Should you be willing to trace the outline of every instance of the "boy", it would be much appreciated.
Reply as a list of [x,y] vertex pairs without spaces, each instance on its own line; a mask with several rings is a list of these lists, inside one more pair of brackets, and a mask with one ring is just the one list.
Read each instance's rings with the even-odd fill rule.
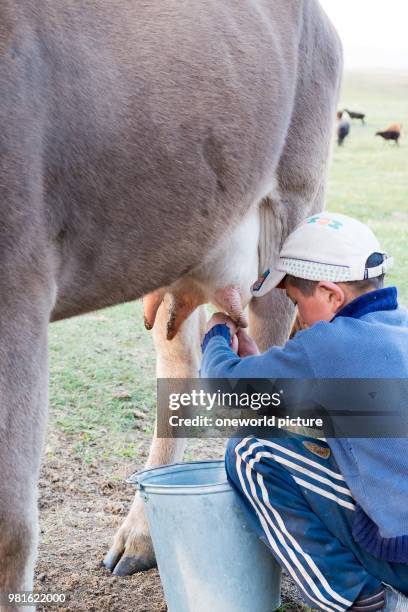
[[[230,439],[226,453],[226,467],[229,479],[243,501],[255,528],[276,558],[298,585],[311,608],[336,611],[408,611],[408,438],[334,438],[324,441],[277,430],[269,439]],[[383,276],[393,261],[383,251],[371,230],[360,222],[340,214],[323,213],[306,219],[285,241],[275,270],[266,272],[252,287],[253,296],[260,296],[275,288],[283,289],[298,308],[300,319],[308,326],[282,347],[273,347],[261,355],[255,343],[244,330],[238,330],[226,315],[218,313],[209,322],[203,344],[202,378],[408,378],[408,312],[398,305],[396,287],[383,288]]]

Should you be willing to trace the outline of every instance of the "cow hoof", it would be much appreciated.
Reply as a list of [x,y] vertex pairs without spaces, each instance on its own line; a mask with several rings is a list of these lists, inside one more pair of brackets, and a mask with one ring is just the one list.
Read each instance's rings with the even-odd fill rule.
[[103,559],[103,564],[107,570],[113,571],[119,560],[121,556],[121,553],[111,549],[107,554],[104,560]]
[[121,550],[114,544],[106,556],[103,562],[104,566],[111,571],[117,576],[124,576],[131,575],[137,572],[148,570],[156,566],[156,562],[154,553],[150,538],[145,535],[139,534],[133,538],[132,543],[128,542],[125,548]]
[[155,560],[149,559],[145,557],[138,557],[124,556],[117,564],[113,572],[114,575],[119,576],[124,576],[131,575],[137,572],[149,570],[156,565]]

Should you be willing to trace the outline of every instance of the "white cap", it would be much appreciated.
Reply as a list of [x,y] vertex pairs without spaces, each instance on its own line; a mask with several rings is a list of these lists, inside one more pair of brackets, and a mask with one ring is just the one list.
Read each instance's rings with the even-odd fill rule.
[[[303,221],[286,239],[280,252],[277,265],[265,271],[251,287],[252,296],[260,297],[279,285],[287,274],[304,279],[319,281],[345,282],[369,279],[382,275],[391,267],[393,260],[381,248],[377,239],[369,227],[357,220],[341,214],[324,212],[312,216]],[[373,267],[366,268],[366,261],[374,252],[383,255],[383,262]]]

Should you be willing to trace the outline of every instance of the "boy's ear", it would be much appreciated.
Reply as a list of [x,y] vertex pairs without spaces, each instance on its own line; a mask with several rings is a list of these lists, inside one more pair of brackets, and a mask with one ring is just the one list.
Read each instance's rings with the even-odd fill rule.
[[344,304],[346,300],[346,296],[341,286],[335,283],[328,281],[319,281],[318,288],[325,293],[327,301],[337,310],[341,308]]

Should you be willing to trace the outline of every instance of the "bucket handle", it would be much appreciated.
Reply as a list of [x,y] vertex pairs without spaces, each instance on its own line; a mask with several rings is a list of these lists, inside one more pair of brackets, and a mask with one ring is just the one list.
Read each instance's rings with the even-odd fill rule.
[[144,486],[140,481],[140,477],[147,471],[151,471],[150,470],[146,470],[144,471],[132,474],[129,478],[126,479],[126,483],[134,485],[139,493],[139,494],[143,499],[145,503],[148,501],[148,496]]

